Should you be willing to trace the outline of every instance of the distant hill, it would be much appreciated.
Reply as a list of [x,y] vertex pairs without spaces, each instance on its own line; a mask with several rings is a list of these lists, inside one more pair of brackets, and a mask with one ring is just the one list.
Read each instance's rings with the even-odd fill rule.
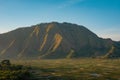
[[50,22],[52,23],[43,23],[31,26],[31,27],[20,28],[9,32],[8,33],[0,34],[0,58],[10,58],[14,59],[19,58],[28,58],[32,59],[45,58],[49,59],[64,58],[71,58],[90,57],[96,57],[115,58],[120,57],[120,42],[113,41],[110,39],[104,39],[100,38],[95,34],[83,26],[75,24],[67,23],[66,22],[62,23],[54,22]]

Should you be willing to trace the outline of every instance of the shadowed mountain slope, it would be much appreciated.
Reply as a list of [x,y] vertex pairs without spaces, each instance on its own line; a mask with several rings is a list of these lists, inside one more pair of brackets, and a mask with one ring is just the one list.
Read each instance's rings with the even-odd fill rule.
[[75,24],[67,23],[62,23],[52,22],[50,23],[43,23],[31,26],[31,27],[20,28],[9,32],[8,33],[0,34],[0,57],[3,58],[30,58],[34,59],[41,58],[53,58],[51,59],[58,58],[71,58],[88,57],[96,57],[100,56],[105,57],[120,57],[120,42],[116,42],[111,40],[112,39],[104,39],[100,38],[95,34],[83,26]]

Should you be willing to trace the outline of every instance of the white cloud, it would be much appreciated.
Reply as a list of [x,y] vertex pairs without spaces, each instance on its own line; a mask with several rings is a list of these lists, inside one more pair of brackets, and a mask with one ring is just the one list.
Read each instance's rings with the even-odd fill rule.
[[60,5],[58,8],[65,8],[76,4],[80,2],[83,2],[85,0],[67,0],[67,1]]

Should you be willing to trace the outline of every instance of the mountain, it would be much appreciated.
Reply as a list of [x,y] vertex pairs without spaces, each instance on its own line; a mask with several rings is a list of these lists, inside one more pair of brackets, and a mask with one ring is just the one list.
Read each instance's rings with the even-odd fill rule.
[[0,34],[0,58],[10,58],[14,59],[19,58],[35,59],[42,58],[52,59],[65,58],[72,58],[89,57],[106,57],[104,58],[111,57],[120,57],[120,42],[113,41],[110,39],[104,39],[100,38],[95,34],[83,26],[75,24],[69,23],[63,22],[65,23],[52,22],[50,23],[43,23],[31,26],[32,27],[27,27],[21,28],[8,32],[9,33]]

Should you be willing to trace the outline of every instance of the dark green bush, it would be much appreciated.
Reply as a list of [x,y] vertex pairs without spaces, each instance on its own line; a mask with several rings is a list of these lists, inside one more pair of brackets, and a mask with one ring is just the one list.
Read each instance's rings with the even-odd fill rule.
[[[5,60],[1,62],[0,67],[0,80],[33,80],[33,77],[31,73],[30,72],[30,68],[20,65],[11,65],[10,61],[9,60]],[[4,63],[4,61],[5,61],[5,62]]]
[[32,76],[29,71],[25,70],[21,70],[13,71],[9,71],[5,70],[7,71],[0,71],[0,80],[31,80],[32,78]]

